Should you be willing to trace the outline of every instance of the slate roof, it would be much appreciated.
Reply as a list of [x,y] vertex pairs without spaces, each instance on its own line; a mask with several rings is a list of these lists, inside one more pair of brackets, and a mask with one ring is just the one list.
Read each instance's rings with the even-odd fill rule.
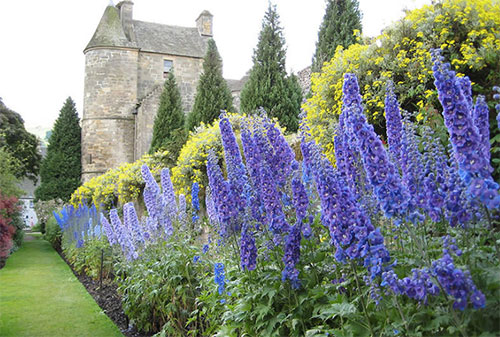
[[106,9],[92,38],[85,49],[96,47],[125,47],[138,48],[144,51],[183,56],[204,58],[206,50],[206,44],[208,37],[202,37],[196,27],[183,27],[133,20],[133,27],[135,35],[135,41],[129,41],[126,36],[122,26],[118,10],[115,6],[109,5]]
[[110,4],[106,8],[93,36],[85,49],[86,50],[93,47],[108,47],[112,46],[119,47],[136,47],[135,43],[128,40],[124,32],[119,15],[118,9]]
[[207,39],[201,36],[196,27],[182,27],[146,22],[135,20],[133,22],[137,46],[143,51],[155,52],[167,54],[204,58],[205,55]]
[[243,76],[240,80],[228,79],[226,81],[231,92],[240,92],[247,81],[248,81],[249,77],[248,72],[247,74]]

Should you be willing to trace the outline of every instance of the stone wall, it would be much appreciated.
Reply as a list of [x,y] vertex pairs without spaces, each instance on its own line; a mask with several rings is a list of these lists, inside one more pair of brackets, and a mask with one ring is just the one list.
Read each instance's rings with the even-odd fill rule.
[[176,80],[178,86],[181,94],[183,109],[186,114],[191,111],[194,101],[198,80],[202,70],[203,59],[190,57],[185,57],[155,53],[144,52],[140,52],[139,56],[138,79],[138,105],[136,127],[136,132],[135,159],[139,158],[148,151],[151,143],[154,122],[159,104],[159,98],[163,89],[163,84],[165,80],[163,73],[163,62],[165,59],[173,61],[173,67]]
[[117,167],[120,163],[133,161],[134,135],[134,114],[136,109],[137,95],[137,71],[138,49],[103,49],[97,48],[86,51],[86,66],[84,90],[84,106],[82,122],[82,181],[84,182],[96,175],[104,173],[107,169]]

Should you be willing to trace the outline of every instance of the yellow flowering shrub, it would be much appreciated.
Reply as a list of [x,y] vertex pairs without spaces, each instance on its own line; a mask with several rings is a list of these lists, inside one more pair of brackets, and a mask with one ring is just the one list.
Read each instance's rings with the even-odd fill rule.
[[124,163],[117,168],[108,170],[107,172],[99,176],[93,178],[78,188],[72,195],[70,201],[75,207],[81,203],[93,203],[97,206],[103,205],[107,209],[132,201],[138,201],[144,187],[144,183],[141,173],[141,166],[146,163],[155,177],[159,180],[160,172],[163,167],[166,167],[166,161],[168,157],[168,151],[160,151],[152,155],[147,154],[138,160],[132,163]]
[[[185,194],[188,203],[191,199],[191,188],[194,181],[198,182],[202,192],[208,184],[208,180],[206,168],[208,153],[211,148],[219,158],[224,158],[224,153],[219,126],[219,120],[215,120],[211,125],[202,124],[190,133],[188,140],[180,152],[176,165],[172,170],[172,180],[176,194]],[[256,116],[250,117],[242,114],[228,113],[227,115],[230,121],[237,140],[240,145],[240,150],[243,155],[240,132],[241,125],[244,120],[249,123],[258,123],[261,118]],[[299,138],[295,135],[288,135],[287,140],[292,142],[291,144],[296,153],[300,151]],[[224,161],[220,160],[220,164],[223,165]]]
[[445,0],[434,5],[430,5],[408,12],[406,17],[388,28],[368,45],[355,44],[346,49],[338,48],[333,58],[323,66],[322,73],[312,75],[312,97],[302,106],[307,114],[307,123],[310,128],[311,136],[322,145],[324,151],[330,160],[334,162],[333,139],[336,117],[341,111],[341,93],[344,73],[352,72],[357,75],[365,106],[365,112],[380,134],[384,133],[385,123],[384,116],[385,82],[390,78],[395,84],[395,90],[398,95],[402,108],[411,111],[419,111],[418,119],[425,121],[427,111],[439,107],[433,81],[430,48],[442,48],[445,59],[449,61],[460,76],[465,74],[471,78],[474,94],[491,95],[491,87],[500,83],[500,0]]

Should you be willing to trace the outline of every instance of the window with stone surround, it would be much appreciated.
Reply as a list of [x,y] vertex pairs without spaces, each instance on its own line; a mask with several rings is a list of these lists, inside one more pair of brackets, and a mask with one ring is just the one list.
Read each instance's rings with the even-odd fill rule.
[[173,67],[173,62],[172,60],[164,59],[163,68],[163,77],[166,78],[171,71]]

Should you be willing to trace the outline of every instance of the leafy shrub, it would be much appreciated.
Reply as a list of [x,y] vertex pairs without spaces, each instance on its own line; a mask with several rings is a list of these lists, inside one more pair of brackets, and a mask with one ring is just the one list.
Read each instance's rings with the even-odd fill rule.
[[154,174],[158,175],[160,169],[166,166],[164,163],[167,159],[169,155],[167,151],[160,151],[150,155],[145,155],[140,159],[133,163],[124,163],[117,168],[108,170],[105,174],[93,178],[78,188],[71,196],[70,203],[75,207],[83,203],[92,204],[109,209],[128,202],[138,200],[143,188],[143,184],[140,172],[141,166],[145,164],[151,167]]
[[[497,68],[500,61],[500,9],[498,3],[485,0],[447,0],[442,2],[409,12],[406,17],[388,28],[369,45],[355,44],[346,49],[338,48],[333,59],[324,65],[321,73],[312,75],[312,89],[313,95],[303,106],[307,113],[307,119],[312,137],[320,144],[330,160],[334,163],[333,136],[337,118],[340,113],[343,78],[344,73],[355,73],[358,77],[367,115],[380,135],[385,133],[384,109],[385,81],[390,78],[394,83],[402,108],[409,111],[419,111],[418,120],[426,119],[428,112],[440,108],[433,82],[430,48],[442,48],[446,57],[460,76],[467,74],[471,79],[474,93],[486,95],[491,98],[491,88],[500,82],[500,76]],[[491,120],[493,120],[493,106],[490,106]]]
[[55,218],[51,217],[47,222],[45,226],[45,231],[44,238],[51,244],[53,248],[59,251],[61,248],[62,233],[60,228]]
[[[18,205],[18,200],[15,196],[7,197],[0,194],[0,267],[3,267],[4,262],[10,254],[12,250],[17,248],[14,239],[19,227],[19,223],[23,223],[20,219],[20,208]],[[21,237],[21,242],[18,242],[19,245],[23,242]]]
[[38,224],[32,228],[32,231],[38,231],[45,235],[46,225],[49,220],[53,218],[53,212],[59,209],[63,206],[63,201],[60,199],[55,199],[46,201],[38,200],[36,201],[34,206],[37,216],[38,220]]

